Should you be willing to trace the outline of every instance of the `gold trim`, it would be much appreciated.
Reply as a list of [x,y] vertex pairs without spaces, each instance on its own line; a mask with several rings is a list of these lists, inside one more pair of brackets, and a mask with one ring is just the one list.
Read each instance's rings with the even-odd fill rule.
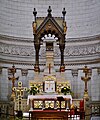
[[56,77],[55,76],[47,75],[49,76],[44,76],[43,81],[48,80],[52,80],[56,81]]

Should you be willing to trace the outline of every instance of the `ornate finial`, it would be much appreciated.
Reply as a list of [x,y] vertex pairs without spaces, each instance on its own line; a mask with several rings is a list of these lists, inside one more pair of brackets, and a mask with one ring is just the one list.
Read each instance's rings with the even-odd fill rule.
[[51,6],[49,6],[48,11],[48,15],[51,16],[51,11],[52,13]]
[[65,20],[65,16],[66,12],[64,7],[62,12],[63,16],[63,20]]
[[10,71],[13,75],[13,77],[16,72],[16,69],[14,65],[14,63],[12,67],[12,68],[9,69]]
[[35,21],[36,21],[36,17],[37,13],[36,9],[34,8],[33,14],[34,14]]

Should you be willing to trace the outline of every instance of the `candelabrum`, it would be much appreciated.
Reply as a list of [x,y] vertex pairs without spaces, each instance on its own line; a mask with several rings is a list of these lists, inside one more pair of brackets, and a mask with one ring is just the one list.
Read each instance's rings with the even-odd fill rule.
[[14,85],[16,80],[20,79],[18,78],[20,77],[15,77],[16,69],[14,65],[13,64],[12,68],[9,69],[12,75],[12,77],[8,77],[8,79],[12,81],[12,92],[11,97],[15,97],[15,93],[13,89],[13,87],[15,87],[15,85]]
[[88,69],[86,65],[83,69],[83,73],[85,73],[85,76],[80,78],[85,82],[84,97],[84,98],[89,99],[88,90],[87,85],[88,81],[92,78],[90,76],[89,78],[89,73],[90,69],[89,68]]
[[88,84],[87,86],[88,81],[92,78],[90,77],[89,76],[90,69],[88,68],[87,67],[86,65],[83,69],[83,73],[85,73],[85,76],[80,78],[84,81],[85,85],[84,94],[84,98],[89,99],[88,90],[88,86],[87,88]]

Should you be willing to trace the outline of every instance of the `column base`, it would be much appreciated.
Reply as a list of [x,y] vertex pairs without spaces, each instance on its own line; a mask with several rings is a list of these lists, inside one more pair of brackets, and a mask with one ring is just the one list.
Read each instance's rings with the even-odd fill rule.
[[34,68],[35,73],[36,72],[40,72],[40,69],[38,65],[35,65]]

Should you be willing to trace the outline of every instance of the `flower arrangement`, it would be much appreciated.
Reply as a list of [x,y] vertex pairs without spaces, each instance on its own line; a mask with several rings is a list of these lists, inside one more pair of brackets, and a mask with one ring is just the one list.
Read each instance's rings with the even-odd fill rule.
[[71,89],[70,86],[67,85],[67,86],[62,87],[61,89],[61,93],[64,93],[65,96],[67,93],[71,93]]
[[28,92],[30,95],[34,95],[40,92],[39,91],[39,90],[37,86],[32,85],[30,88],[29,90],[28,88]]

